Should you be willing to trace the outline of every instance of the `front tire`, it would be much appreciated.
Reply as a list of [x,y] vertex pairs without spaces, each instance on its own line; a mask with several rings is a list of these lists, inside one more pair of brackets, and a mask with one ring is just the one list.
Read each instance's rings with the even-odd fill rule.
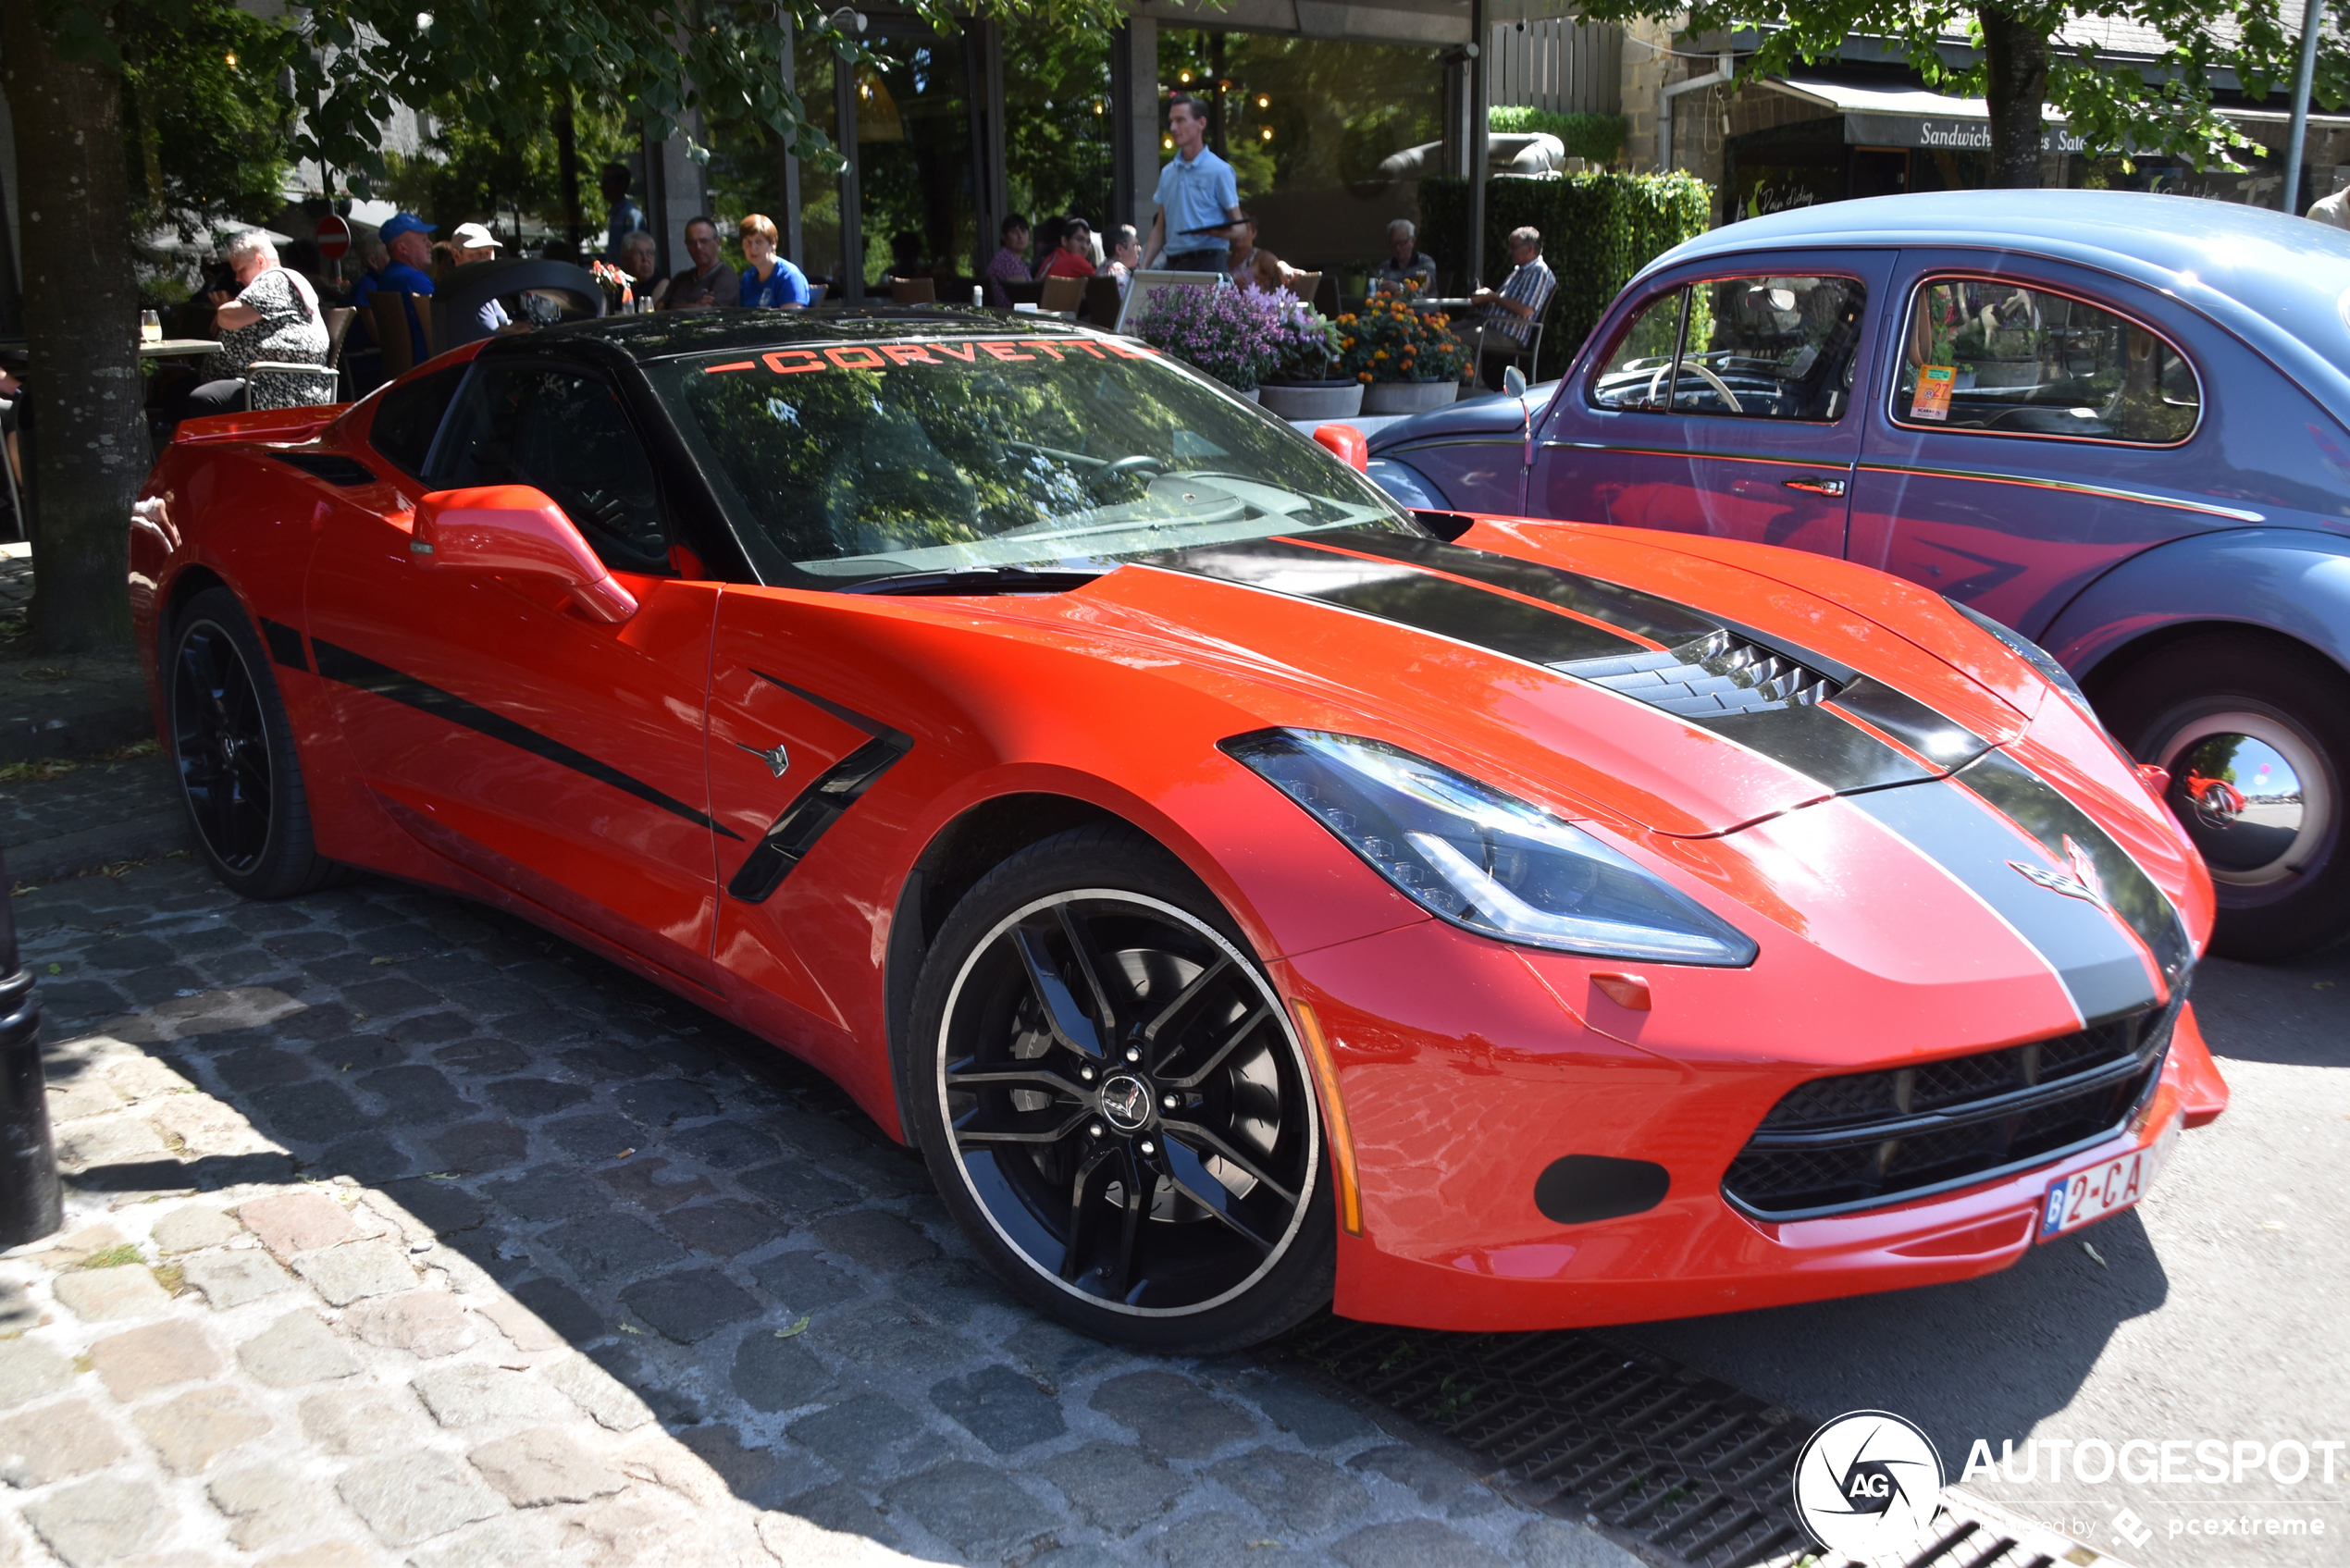
[[1083,1333],[1163,1353],[1209,1353],[1240,1348],[1279,1334],[1330,1302],[1334,1274],[1334,1208],[1311,1071],[1286,1007],[1214,896],[1159,846],[1122,825],[1068,831],[1016,854],[973,887],[949,915],[924,963],[912,1010],[910,1122],[942,1196],[968,1237],[1018,1297]]
[[2257,961],[2283,961],[2311,953],[2350,932],[2350,846],[2345,846],[2345,783],[2350,783],[2350,680],[2326,660],[2283,638],[2217,633],[2175,643],[2123,673],[2103,696],[2112,731],[2137,759],[2171,771],[2167,801],[2209,865],[2219,906],[2212,949],[2224,957]]
[[332,881],[340,868],[316,854],[291,730],[266,653],[241,600],[227,587],[212,587],[194,595],[174,618],[164,651],[171,753],[199,851],[221,882],[244,897],[272,900],[312,891]]

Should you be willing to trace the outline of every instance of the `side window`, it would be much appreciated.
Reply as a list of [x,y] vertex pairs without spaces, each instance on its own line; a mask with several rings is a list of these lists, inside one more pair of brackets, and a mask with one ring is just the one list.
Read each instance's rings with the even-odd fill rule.
[[612,390],[599,378],[550,366],[513,365],[482,369],[466,386],[434,457],[428,480],[437,489],[507,484],[533,486],[556,501],[608,568],[665,574],[670,569],[651,463]]
[[464,377],[465,367],[460,364],[396,385],[382,394],[370,424],[369,445],[403,472],[421,479],[433,439]]
[[1899,424],[1949,429],[2096,439],[2158,446],[2183,442],[2198,426],[2200,379],[2180,351],[2157,332],[2096,304],[2067,295],[1990,278],[1936,278],[1917,289],[1905,327],[1899,377],[1893,390],[1892,415]]
[[1591,401],[1599,407],[1824,423],[1839,419],[1849,406],[1867,294],[1857,279],[1817,276],[1769,276],[1705,280],[1653,300],[1637,315],[1591,388]]

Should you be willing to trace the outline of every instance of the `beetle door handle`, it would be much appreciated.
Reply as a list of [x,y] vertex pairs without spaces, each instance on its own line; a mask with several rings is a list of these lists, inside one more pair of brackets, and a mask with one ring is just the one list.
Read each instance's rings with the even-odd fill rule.
[[1841,498],[1846,492],[1846,482],[1840,479],[1824,479],[1813,476],[1802,476],[1781,481],[1784,488],[1832,498]]

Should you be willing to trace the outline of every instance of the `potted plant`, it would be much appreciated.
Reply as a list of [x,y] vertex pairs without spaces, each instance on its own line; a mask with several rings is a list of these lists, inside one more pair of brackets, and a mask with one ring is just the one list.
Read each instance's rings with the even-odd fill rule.
[[1410,414],[1454,401],[1467,367],[1468,349],[1451,330],[1447,315],[1416,309],[1409,288],[1404,293],[1373,295],[1358,312],[1340,316],[1341,370],[1366,388],[1361,412],[1367,414]]
[[1260,400],[1271,414],[1291,421],[1344,419],[1360,413],[1365,388],[1355,377],[1336,373],[1340,339],[1338,327],[1305,302],[1284,293],[1259,296],[1271,303],[1274,342],[1280,357],[1273,371],[1260,384]]
[[1259,381],[1279,364],[1281,352],[1276,342],[1276,317],[1260,294],[1221,287],[1210,289],[1169,285],[1151,290],[1137,329],[1143,340],[1225,384],[1237,393],[1255,401]]

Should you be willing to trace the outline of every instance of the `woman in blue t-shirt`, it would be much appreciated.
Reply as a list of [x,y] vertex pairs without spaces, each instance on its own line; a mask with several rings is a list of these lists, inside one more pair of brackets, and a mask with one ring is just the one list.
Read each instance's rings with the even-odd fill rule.
[[752,214],[740,220],[739,241],[748,265],[739,276],[739,302],[746,307],[802,308],[810,302],[811,290],[806,276],[792,263],[777,255],[779,234],[775,224],[763,215]]

